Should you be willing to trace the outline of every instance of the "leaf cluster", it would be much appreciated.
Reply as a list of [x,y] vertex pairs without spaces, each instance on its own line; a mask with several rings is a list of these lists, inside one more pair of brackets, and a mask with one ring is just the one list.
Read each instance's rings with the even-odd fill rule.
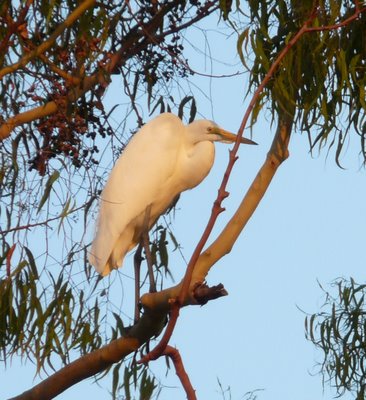
[[147,366],[143,365],[137,365],[133,359],[129,365],[125,365],[123,373],[121,373],[121,367],[125,364],[121,363],[116,364],[113,368],[112,377],[112,399],[123,399],[130,400],[134,399],[149,400],[157,395],[156,390],[158,388],[158,384],[155,378],[149,375]]
[[250,86],[252,90],[260,84],[279,53],[288,46],[290,41],[306,23],[310,29],[296,43],[287,54],[257,102],[252,117],[252,123],[256,121],[259,112],[265,104],[273,115],[284,112],[292,116],[298,130],[307,132],[311,150],[316,146],[336,146],[335,159],[340,166],[340,156],[349,133],[353,131],[358,135],[362,156],[366,159],[365,145],[366,125],[365,115],[366,109],[366,41],[365,37],[366,15],[365,10],[354,19],[343,25],[341,24],[356,12],[356,7],[361,7],[361,2],[344,0],[325,0],[315,2],[311,0],[300,2],[288,0],[272,1],[260,1],[248,0],[251,21],[250,32],[244,32],[239,38],[239,50],[246,41],[250,40],[253,59],[250,68]]
[[366,390],[366,308],[365,303],[366,285],[356,283],[352,278],[348,280],[342,279],[334,283],[337,293],[335,296],[328,293],[322,308],[326,310],[306,318],[305,325],[307,339],[322,351],[323,357],[321,368],[322,374],[335,384],[338,394],[342,394],[346,391],[350,391],[356,394],[357,400],[365,399]]
[[[68,363],[71,352],[76,350],[83,355],[101,346],[102,340],[100,333],[99,308],[97,299],[90,308],[83,289],[77,293],[62,272],[55,278],[50,271],[50,285],[45,287],[38,273],[34,257],[30,249],[25,248],[26,256],[10,274],[0,280],[0,344],[2,361],[6,362],[9,356],[18,354],[37,363],[37,373],[48,367],[54,369],[53,362],[59,363],[60,359],[63,364]],[[0,265],[5,262],[2,258]]]

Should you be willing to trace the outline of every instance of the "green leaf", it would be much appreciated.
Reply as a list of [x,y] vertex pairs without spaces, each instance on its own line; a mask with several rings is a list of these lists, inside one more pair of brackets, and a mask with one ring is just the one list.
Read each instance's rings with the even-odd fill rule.
[[25,252],[26,252],[30,267],[32,271],[33,275],[32,279],[37,280],[39,279],[38,271],[36,265],[34,257],[30,249],[25,246],[24,247]]
[[337,146],[335,159],[336,163],[340,169],[345,169],[340,163],[339,157],[340,157],[343,147],[344,141],[342,135],[342,133],[339,133],[338,139],[338,143]]
[[249,28],[246,28],[239,36],[237,42],[237,51],[240,59],[245,68],[249,70],[249,68],[245,61],[244,55],[243,52],[243,44],[245,48],[246,53],[249,39]]
[[119,370],[122,364],[120,363],[118,363],[113,369],[112,377],[113,375],[112,384],[112,399],[115,400],[117,397],[117,391],[119,383]]
[[126,365],[124,373],[124,384],[123,384],[125,392],[125,399],[127,400],[131,400],[130,385],[130,381],[131,373],[128,367]]
[[71,196],[66,202],[64,207],[60,214],[60,220],[58,228],[58,233],[59,233],[61,228],[63,224],[64,218],[71,212],[75,205],[75,202],[74,204],[70,211],[69,210],[70,205],[71,201]]
[[173,251],[177,250],[179,248],[179,244],[175,236],[172,231],[168,230],[170,231],[168,231],[169,235],[170,238],[173,243],[174,247]]
[[219,7],[222,13],[223,19],[226,20],[228,19],[228,16],[231,10],[232,2],[232,0],[219,0]]
[[194,119],[197,111],[196,104],[195,100],[193,96],[185,96],[182,100],[179,106],[178,113],[179,118],[183,120],[184,118],[184,107],[190,102],[191,102],[190,115],[188,123],[189,121],[189,123],[193,122]]
[[162,96],[161,96],[154,106],[150,113],[148,114],[151,116],[160,104],[160,113],[164,113],[165,111],[165,106],[164,101]]
[[38,213],[47,200],[51,192],[52,186],[57,179],[58,179],[60,175],[59,171],[54,171],[47,181],[45,186],[45,190],[40,202],[37,212]]

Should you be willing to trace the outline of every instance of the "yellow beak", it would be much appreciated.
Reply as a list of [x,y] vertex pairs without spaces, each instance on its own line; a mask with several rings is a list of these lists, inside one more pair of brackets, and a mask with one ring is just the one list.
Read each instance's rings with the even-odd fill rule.
[[[237,137],[238,136],[230,132],[220,128],[216,128],[215,130],[214,128],[214,133],[218,135],[222,138],[222,142],[228,143],[232,143],[236,141]],[[249,139],[243,137],[240,139],[240,143],[253,145],[257,145],[257,143]]]

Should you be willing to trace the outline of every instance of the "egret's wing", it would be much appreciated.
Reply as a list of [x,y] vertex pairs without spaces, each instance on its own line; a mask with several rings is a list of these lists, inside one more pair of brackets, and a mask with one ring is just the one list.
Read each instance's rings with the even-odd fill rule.
[[[117,162],[112,171],[101,196],[99,216],[97,225],[96,234],[89,256],[89,260],[102,274],[112,252],[119,251],[113,248],[118,244],[121,248],[121,259],[134,243],[125,243],[121,247],[120,239],[127,227],[131,232],[133,222],[139,215],[143,213],[149,205],[157,201],[162,202],[166,201],[168,206],[177,193],[166,193],[162,197],[162,192],[167,183],[173,178],[180,149],[184,127],[179,118],[171,114],[162,114],[144,126],[132,139]],[[132,241],[133,235],[129,233],[130,240]]]

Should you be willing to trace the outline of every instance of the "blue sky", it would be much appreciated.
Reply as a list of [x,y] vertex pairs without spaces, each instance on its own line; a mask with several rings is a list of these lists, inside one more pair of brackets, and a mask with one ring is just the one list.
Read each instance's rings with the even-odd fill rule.
[[[364,231],[366,224],[364,209],[366,197],[365,172],[360,166],[356,139],[351,141],[344,161],[345,171],[337,167],[331,154],[326,158],[326,151],[314,157],[309,154],[306,136],[295,132],[290,145],[290,158],[281,166],[264,198],[230,254],[213,267],[208,277],[208,284],[223,283],[230,295],[212,302],[203,307],[190,307],[183,310],[171,343],[179,349],[199,399],[221,399],[217,378],[225,388],[230,386],[232,399],[242,399],[247,390],[264,389],[257,394],[259,400],[301,400],[330,399],[336,394],[323,387],[315,365],[321,356],[304,337],[304,314],[299,308],[309,313],[319,311],[323,298],[317,279],[325,286],[339,276],[352,277],[359,281],[364,280]],[[181,197],[173,224],[176,235],[182,246],[185,259],[189,258],[210,214],[211,207],[228,160],[228,145],[217,144],[217,160],[209,176],[198,188],[186,193]],[[247,91],[246,75],[228,79],[212,79],[195,76],[191,79],[208,97],[197,95],[198,109],[205,118],[212,119],[227,130],[237,131],[246,108],[242,96]],[[211,238],[214,238],[234,211],[265,158],[275,130],[264,117],[253,129],[254,138],[260,146],[242,146],[229,186],[230,196],[225,202],[226,212],[221,215]],[[19,393],[33,385],[33,370],[28,367],[21,369],[16,361],[0,378],[4,398]],[[235,67],[219,66],[213,73],[233,72],[241,68],[236,56],[235,37],[228,40],[217,34],[210,47],[211,55]],[[165,360],[159,360],[151,365],[151,369],[166,387],[159,399],[184,400],[185,396],[173,370],[165,378]],[[78,385],[58,397],[63,400],[70,400],[79,395],[93,399],[105,398],[105,391],[98,389],[91,379]],[[174,275],[178,281],[184,272],[184,261],[176,251],[171,258]],[[201,72],[210,73],[209,64],[193,50],[189,61]],[[189,40],[201,48],[205,46],[203,34],[198,30]],[[132,276],[132,257],[128,257],[123,272]],[[117,97],[119,88],[111,88],[105,104]]]

